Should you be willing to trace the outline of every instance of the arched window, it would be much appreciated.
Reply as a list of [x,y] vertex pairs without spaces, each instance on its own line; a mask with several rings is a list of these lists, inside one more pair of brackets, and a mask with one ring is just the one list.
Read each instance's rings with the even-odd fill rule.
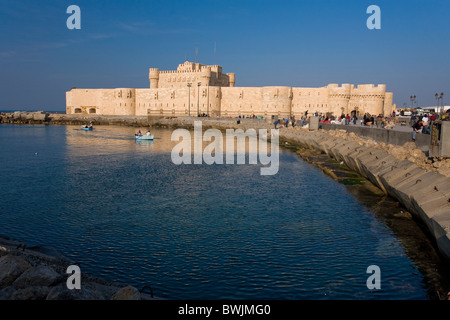
[[95,114],[96,113],[96,109],[94,108],[90,108],[89,111],[90,114]]
[[82,113],[82,112],[81,108],[76,108],[74,111],[74,113],[78,114],[76,113]]

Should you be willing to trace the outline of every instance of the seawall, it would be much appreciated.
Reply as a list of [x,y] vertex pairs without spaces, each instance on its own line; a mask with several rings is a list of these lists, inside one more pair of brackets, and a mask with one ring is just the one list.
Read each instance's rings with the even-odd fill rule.
[[[352,132],[359,136],[364,137],[388,144],[397,145],[402,146],[406,141],[410,141],[412,136],[412,128],[410,132],[406,132],[391,130],[380,128],[376,128],[364,126],[334,125],[336,124],[321,123],[320,125],[322,129],[329,131],[330,130],[344,130],[348,132]],[[415,143],[418,148],[425,152],[429,151],[429,148],[431,137],[429,134],[417,134]]]

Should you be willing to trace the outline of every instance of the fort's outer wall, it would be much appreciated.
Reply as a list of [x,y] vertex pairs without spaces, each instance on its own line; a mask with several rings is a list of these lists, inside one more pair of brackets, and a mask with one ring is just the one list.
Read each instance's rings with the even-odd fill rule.
[[70,91],[66,92],[66,113],[69,114],[80,113],[87,114],[92,113],[110,115],[115,114],[115,106],[116,100],[114,94],[115,89],[73,89]]
[[168,116],[184,116],[190,114],[196,116],[197,112],[208,113],[214,117],[236,117],[240,115],[253,115],[268,117],[275,115],[281,117],[295,116],[298,120],[308,110],[310,115],[316,111],[320,113],[331,112],[337,117],[343,113],[348,114],[356,108],[360,114],[367,112],[374,114],[383,113],[388,116],[392,110],[392,93],[385,93],[385,86],[361,85],[356,88],[346,83],[341,86],[333,84],[320,88],[295,88],[283,86],[257,87],[234,87],[198,86],[193,84],[189,91],[188,86],[179,88],[137,89],[128,88],[108,89],[73,89],[66,93],[66,110],[67,114],[78,113],[94,113],[108,115],[145,115]]
[[329,102],[328,91],[328,87],[324,87],[320,88],[292,88],[292,115],[298,119],[305,114],[306,110],[310,115],[317,111],[320,113],[324,113],[332,111],[331,106]]
[[146,115],[155,116],[189,116],[187,115],[195,116],[199,113],[205,113],[209,112],[212,116],[220,116],[221,92],[220,87],[204,86],[193,86],[189,89],[188,87],[180,88],[139,89],[136,89],[136,116],[142,116]]

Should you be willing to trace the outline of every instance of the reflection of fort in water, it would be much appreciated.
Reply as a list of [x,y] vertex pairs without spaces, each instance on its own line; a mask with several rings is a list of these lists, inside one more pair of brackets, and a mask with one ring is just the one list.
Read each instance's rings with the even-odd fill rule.
[[[172,150],[181,140],[177,141],[171,141],[173,130],[169,129],[151,128],[151,132],[155,135],[154,141],[135,141],[135,135],[140,129],[145,135],[145,129],[141,129],[132,127],[116,126],[95,126],[93,131],[87,131],[81,130],[81,126],[76,126],[68,125],[66,128],[66,138],[67,150],[71,156],[86,156],[94,154],[98,155],[129,154],[136,152],[146,152],[170,154]],[[249,143],[250,139],[245,138],[245,144],[238,143],[239,139],[235,137],[234,150],[238,153],[247,153],[255,148],[249,148]],[[202,151],[211,144],[216,145],[221,148],[224,153],[226,152],[226,133],[222,130],[223,143],[215,143],[214,138],[210,141],[196,141],[202,143]],[[191,133],[191,149],[193,155],[195,138],[193,130],[189,130]],[[246,131],[242,134],[236,133],[241,138],[245,135]],[[267,151],[270,155],[270,142],[267,147]]]

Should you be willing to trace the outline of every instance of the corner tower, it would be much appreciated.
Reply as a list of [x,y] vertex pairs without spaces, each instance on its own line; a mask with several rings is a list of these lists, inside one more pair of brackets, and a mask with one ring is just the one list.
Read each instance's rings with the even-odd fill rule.
[[158,88],[159,82],[159,69],[157,68],[150,68],[149,71],[150,89],[154,89]]

